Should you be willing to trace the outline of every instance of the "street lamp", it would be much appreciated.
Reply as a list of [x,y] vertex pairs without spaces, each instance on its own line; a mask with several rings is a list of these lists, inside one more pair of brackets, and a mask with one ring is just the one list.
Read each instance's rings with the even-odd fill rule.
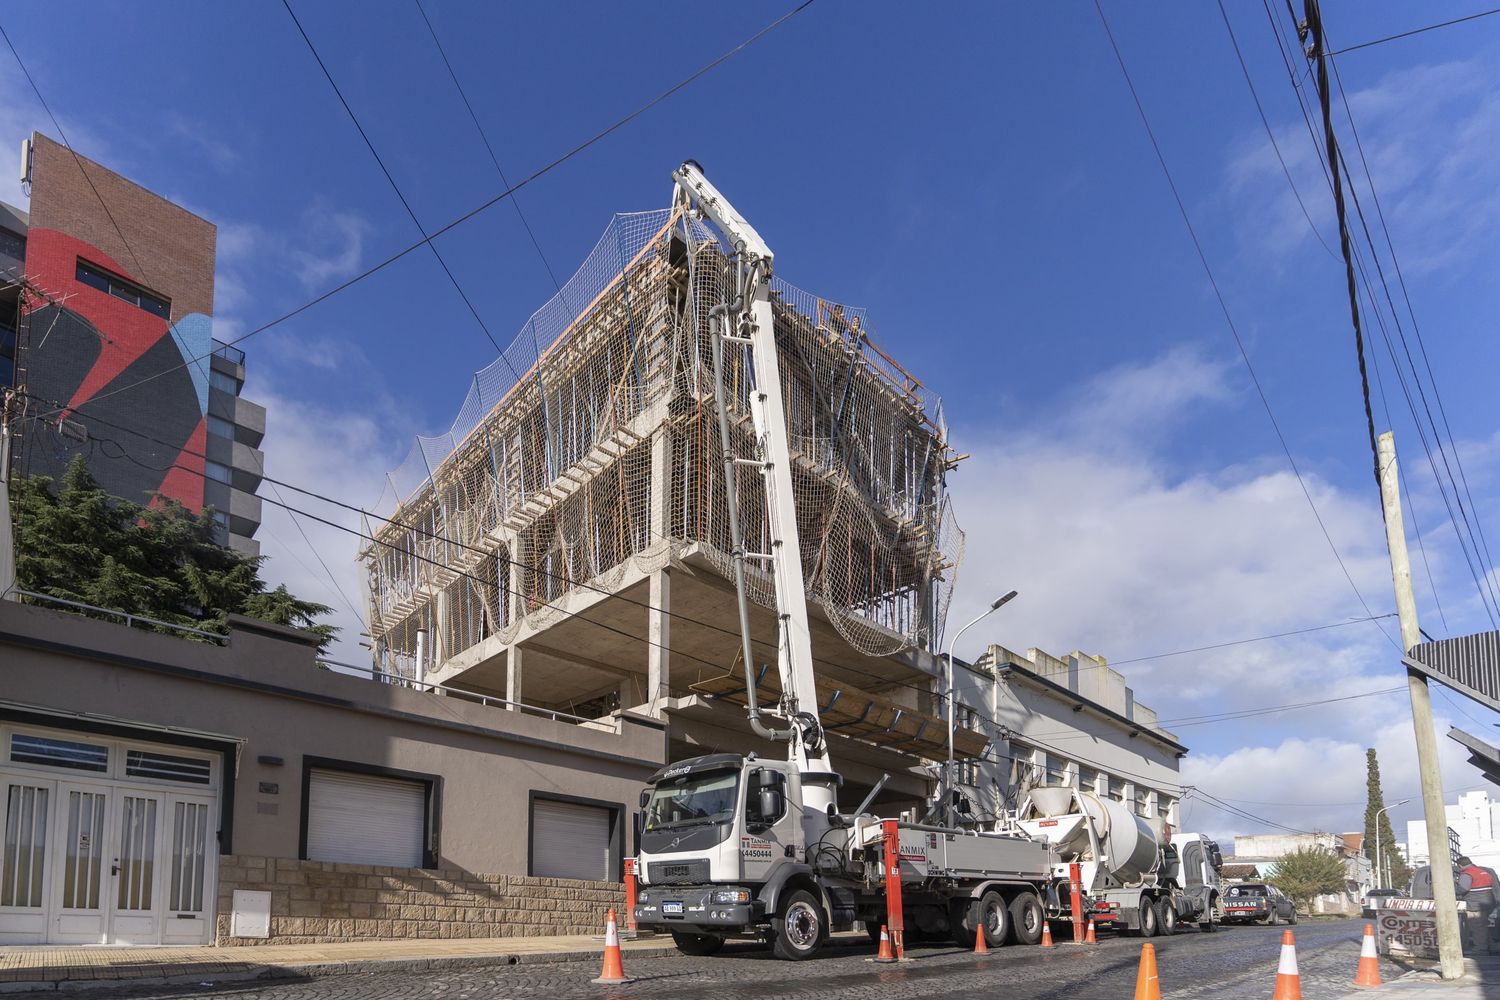
[[950,828],[955,825],[952,798],[953,772],[955,759],[954,748],[956,701],[954,689],[953,648],[960,637],[970,628],[1015,598],[1018,592],[1013,590],[996,600],[984,611],[962,627],[948,642],[946,668],[946,691],[948,714],[948,755],[944,772],[943,789],[945,814]]
[[[1377,887],[1389,888],[1389,886],[1381,886],[1381,848],[1379,819],[1381,815],[1390,808],[1411,802],[1413,800],[1409,798],[1395,802],[1383,807],[1376,812],[1375,823],[1376,842],[1375,873]],[[1388,877],[1385,881],[1389,881]]]

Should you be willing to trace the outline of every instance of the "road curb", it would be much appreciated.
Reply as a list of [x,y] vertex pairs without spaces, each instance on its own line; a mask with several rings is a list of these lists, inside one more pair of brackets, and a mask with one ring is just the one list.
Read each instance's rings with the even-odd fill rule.
[[[244,968],[169,975],[128,975],[111,978],[67,978],[65,974],[56,978],[31,981],[0,981],[0,994],[35,992],[85,993],[137,985],[144,986],[237,983],[290,979],[308,979],[360,974],[389,974],[464,969],[500,968],[523,965],[564,964],[599,961],[600,953],[594,949],[562,952],[524,953],[497,952],[493,954],[299,963],[247,964]],[[626,953],[627,961],[678,956],[679,952],[672,944],[657,947],[632,949]]]

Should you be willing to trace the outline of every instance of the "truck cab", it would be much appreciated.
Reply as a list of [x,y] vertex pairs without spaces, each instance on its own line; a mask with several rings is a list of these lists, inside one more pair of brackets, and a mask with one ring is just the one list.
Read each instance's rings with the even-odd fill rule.
[[653,775],[641,796],[637,905],[632,913],[639,928],[671,933],[679,948],[689,954],[712,954],[729,936],[769,937],[784,948],[816,950],[829,933],[827,899],[807,864],[803,797],[799,775],[789,763],[732,754],[712,754],[672,764]]

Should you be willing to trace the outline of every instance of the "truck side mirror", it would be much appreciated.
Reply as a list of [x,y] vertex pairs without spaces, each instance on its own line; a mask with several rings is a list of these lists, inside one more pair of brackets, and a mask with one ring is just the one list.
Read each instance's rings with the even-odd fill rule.
[[640,792],[639,799],[639,808],[644,809],[648,806],[652,791],[649,787],[644,789]]
[[759,790],[758,806],[759,820],[769,825],[779,819],[784,812],[785,802],[783,794],[779,788],[772,786],[762,786]]

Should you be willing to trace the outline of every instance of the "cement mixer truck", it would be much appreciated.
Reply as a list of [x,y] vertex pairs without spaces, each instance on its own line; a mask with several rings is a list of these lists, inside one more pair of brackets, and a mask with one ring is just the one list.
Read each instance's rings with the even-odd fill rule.
[[[1222,921],[1221,880],[1222,859],[1217,843],[1198,833],[1172,833],[1164,822],[1151,822],[1134,814],[1122,803],[1069,787],[1033,788],[1017,814],[1014,830],[1049,846],[1057,856],[1053,879],[1066,880],[1074,863],[1079,866],[1082,888],[1092,919],[1146,936],[1174,932],[1181,923],[1194,922],[1204,931],[1213,932]],[[1072,900],[1063,899],[1059,908],[1068,912]]]

